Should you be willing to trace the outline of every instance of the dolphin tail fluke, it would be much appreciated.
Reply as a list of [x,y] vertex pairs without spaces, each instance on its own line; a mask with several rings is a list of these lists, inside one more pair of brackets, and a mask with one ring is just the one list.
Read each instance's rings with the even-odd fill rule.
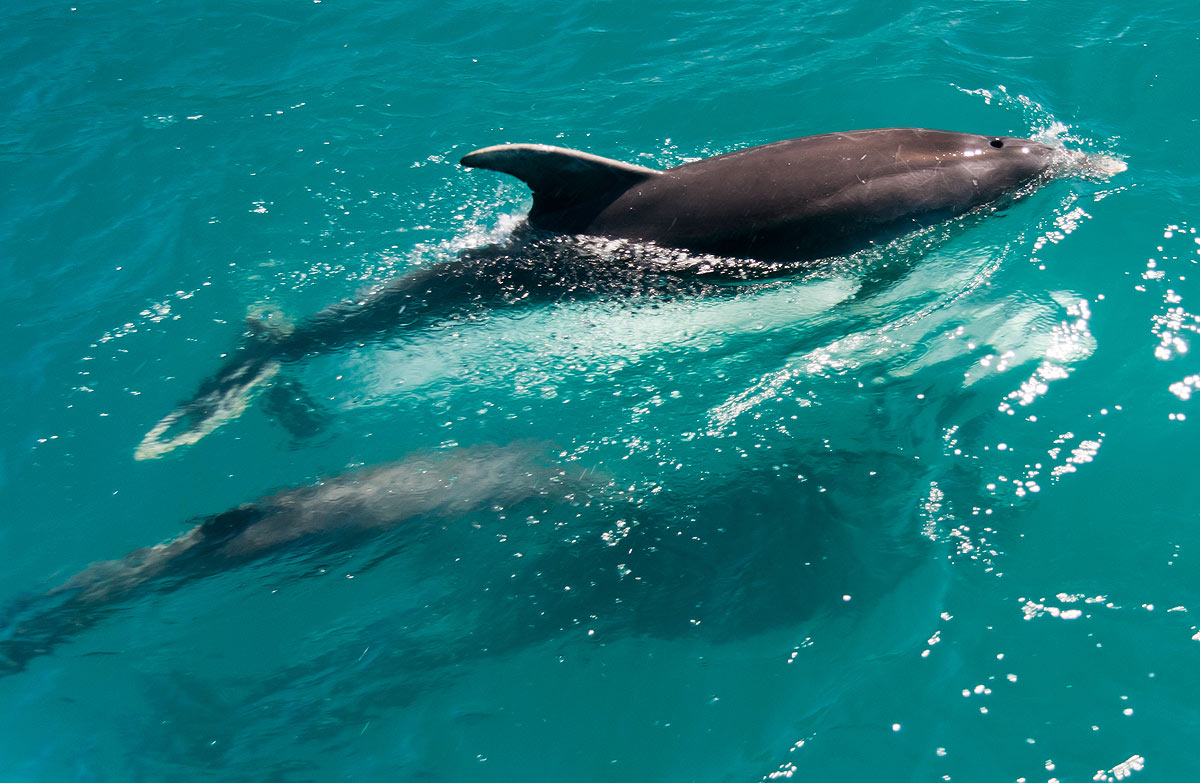
[[45,594],[25,597],[8,606],[0,618],[0,629],[4,636],[0,640],[0,677],[18,673],[24,670],[32,660],[47,653],[60,642],[70,637],[77,627],[85,627],[91,623],[72,617],[68,608],[54,596]]
[[133,551],[121,559],[94,562],[59,586],[40,594],[28,594],[13,601],[0,611],[0,676],[22,672],[34,658],[45,655],[89,629],[139,596],[153,590],[169,591],[205,575],[225,561],[213,557],[214,549],[261,518],[262,510],[252,506],[242,506],[205,519],[182,534],[162,543]]
[[166,415],[147,433],[135,451],[134,459],[143,460],[158,458],[181,446],[193,444],[222,425],[240,416],[254,396],[279,370],[279,361],[271,359],[251,358],[236,364],[204,384],[197,396]]
[[20,638],[15,635],[19,630],[19,616],[27,610],[29,598],[7,608],[0,622],[6,638],[0,639],[0,676],[15,674],[23,671],[29,660],[41,654],[47,646],[27,638]]

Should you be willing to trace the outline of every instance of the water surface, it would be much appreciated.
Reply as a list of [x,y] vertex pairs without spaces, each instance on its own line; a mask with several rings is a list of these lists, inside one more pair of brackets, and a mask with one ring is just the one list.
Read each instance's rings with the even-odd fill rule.
[[[747,781],[796,777],[982,780],[1180,780],[1193,773],[1200,647],[1194,394],[1200,247],[1197,72],[1200,16],[1192,3],[738,4],[287,2],[57,5],[31,0],[0,21],[0,156],[7,174],[0,198],[4,395],[0,465],[4,602],[55,586],[91,563],[179,535],[188,521],[362,465],[488,443],[539,442],[549,458],[611,481],[594,502],[479,511],[389,533],[362,546],[283,555],[133,601],[0,683],[0,763],[9,780],[573,780]],[[833,130],[911,125],[1049,139],[1129,164],[1111,180],[1059,180],[1000,214],[937,228],[849,262],[712,295],[573,296],[474,313],[285,368],[315,407],[306,430],[260,399],[237,420],[160,460],[134,461],[141,436],[216,369],[241,338],[247,313],[293,323],[360,288],[510,236],[529,202],[520,182],[455,165],[465,151],[502,142],[546,142],[658,167],[765,142]]]

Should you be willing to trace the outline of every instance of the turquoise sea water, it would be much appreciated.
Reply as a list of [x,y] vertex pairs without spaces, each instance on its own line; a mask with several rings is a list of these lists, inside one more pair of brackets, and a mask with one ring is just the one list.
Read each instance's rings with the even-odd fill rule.
[[[366,0],[106,4],[26,1],[0,20],[0,241],[3,401],[0,446],[0,605],[55,587],[90,564],[179,535],[190,521],[367,464],[519,441],[605,484],[594,499],[477,509],[415,522],[356,545],[295,549],[165,590],[143,592],[0,680],[0,769],[4,780],[756,781],[761,780],[1180,781],[1200,770],[1200,602],[1197,455],[1200,308],[1200,9],[1192,2],[751,3],[389,3]],[[499,142],[547,142],[656,167],[799,135],[890,125],[1041,137],[1129,164],[1109,180],[1058,180],[1000,214],[955,223],[814,272],[708,294],[562,295],[416,328],[285,368],[277,382],[314,403],[303,415],[258,401],[197,444],[145,462],[132,458],[142,435],[213,372],[241,340],[248,312],[294,322],[363,287],[507,237],[529,204],[520,182],[456,165],[464,152]]]

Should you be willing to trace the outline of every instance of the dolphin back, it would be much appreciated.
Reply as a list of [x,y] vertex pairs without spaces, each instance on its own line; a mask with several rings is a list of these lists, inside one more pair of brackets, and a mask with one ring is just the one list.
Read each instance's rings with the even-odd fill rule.
[[509,173],[526,181],[534,191],[534,206],[529,215],[530,226],[546,230],[632,240],[704,254],[772,262],[804,263],[846,255],[1004,198],[1040,181],[1054,159],[1052,148],[1033,140],[918,128],[881,128],[808,136],[742,149],[657,172],[569,150],[530,144],[493,147],[465,156],[463,164]]
[[534,205],[529,215],[530,222],[539,228],[566,233],[582,231],[596,215],[631,187],[661,175],[660,171],[602,157],[575,150],[539,144],[511,144],[487,147],[468,154],[460,161],[463,166],[487,169],[512,175],[525,182],[533,192]]

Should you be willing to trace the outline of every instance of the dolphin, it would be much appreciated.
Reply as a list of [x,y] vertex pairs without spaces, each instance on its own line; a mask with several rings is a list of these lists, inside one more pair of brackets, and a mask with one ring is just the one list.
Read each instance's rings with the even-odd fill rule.
[[608,481],[595,472],[573,471],[542,459],[538,446],[519,442],[502,446],[486,445],[411,454],[399,460],[342,474],[302,487],[283,490],[254,502],[197,520],[183,534],[153,546],[138,549],[118,559],[94,563],[56,588],[13,601],[0,616],[0,675],[19,672],[32,660],[90,627],[123,604],[151,591],[166,592],[203,577],[288,551],[314,552],[331,548],[342,549],[410,521],[454,519],[478,510],[505,508],[535,498],[552,504],[567,502]]
[[[149,460],[194,442],[238,416],[284,365],[309,356],[384,337],[398,329],[468,312],[474,306],[608,292],[623,295],[674,292],[709,293],[721,290],[720,276],[779,274],[824,258],[843,255],[1032,189],[1053,173],[1057,150],[1033,140],[911,128],[892,128],[820,135],[749,148],[662,171],[566,149],[534,144],[495,145],[465,155],[462,165],[509,173],[527,182],[534,194],[528,221],[506,245],[468,250],[455,260],[437,263],[383,283],[373,290],[327,307],[288,332],[251,324],[253,334],[191,398],[171,411],[147,432],[133,456]],[[571,235],[591,235],[645,243],[650,252],[630,255],[610,250],[588,253],[585,246],[556,241]],[[678,252],[723,256],[731,261],[725,265],[679,261]]]
[[[382,340],[404,327],[415,328],[453,317],[468,317],[483,308],[609,293],[625,297],[725,291],[728,281],[677,274],[686,263],[662,263],[661,253],[626,253],[621,260],[609,251],[601,255],[584,244],[534,230],[517,230],[507,243],[466,250],[452,260],[439,262],[392,279],[324,308],[290,329],[282,329],[248,318],[248,337],[199,388],[193,397],[174,408],[150,429],[133,452],[137,460],[156,459],[180,447],[194,443],[243,412],[256,395],[271,385],[282,366],[351,346]],[[282,385],[275,381],[274,389],[303,398],[291,384]],[[279,406],[296,408],[288,399]]]
[[659,171],[569,149],[537,144],[512,144],[486,147],[463,156],[461,165],[507,173],[524,181],[534,193],[529,225],[553,232],[594,235],[641,241],[699,253],[777,261],[803,262],[843,255],[964,213],[1036,185],[1046,177],[1057,157],[1055,148],[1029,139],[981,135],[917,128],[885,128],[810,136],[757,146]]

